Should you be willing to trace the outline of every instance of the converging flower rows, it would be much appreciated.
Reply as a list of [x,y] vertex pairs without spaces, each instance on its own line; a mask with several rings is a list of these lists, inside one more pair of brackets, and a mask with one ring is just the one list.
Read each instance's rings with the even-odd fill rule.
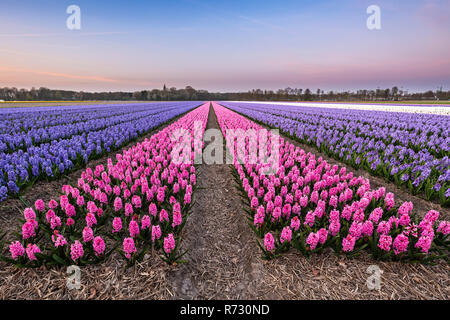
[[[331,248],[337,253],[355,256],[365,249],[376,259],[404,260],[426,262],[441,258],[448,261],[450,222],[439,220],[439,212],[433,210],[419,214],[414,211],[412,202],[396,204],[394,194],[386,192],[384,187],[372,190],[368,179],[360,177],[305,151],[251,120],[214,102],[212,105],[222,132],[227,141],[227,150],[233,158],[234,175],[243,197],[250,227],[260,239],[258,243],[265,258],[274,258],[292,246],[306,256]],[[208,101],[150,137],[117,155],[115,163],[110,158],[105,165],[85,169],[76,185],[63,185],[61,197],[48,201],[37,200],[33,207],[25,209],[18,238],[9,244],[9,256],[0,256],[3,261],[22,267],[100,263],[116,251],[123,257],[129,266],[142,259],[150,249],[161,253],[161,258],[168,263],[178,262],[185,252],[180,252],[181,232],[192,207],[197,175],[196,158],[202,155],[203,142],[210,106]]]
[[[411,201],[396,206],[394,194],[386,192],[384,187],[375,190],[371,189],[369,180],[362,177],[356,177],[345,169],[330,165],[324,160],[299,148],[279,137],[279,164],[276,174],[268,176],[260,173],[265,163],[251,161],[251,144],[256,142],[247,139],[244,145],[233,142],[229,146],[229,152],[235,156],[234,165],[236,178],[241,187],[244,199],[249,205],[248,213],[251,227],[257,235],[263,239],[263,244],[259,244],[266,258],[272,258],[293,246],[306,256],[330,246],[336,253],[344,253],[350,256],[358,255],[363,249],[367,249],[375,259],[414,260],[425,262],[441,258],[448,260],[450,221],[439,221],[439,212],[432,210],[426,213],[422,219],[415,213]],[[239,128],[245,130],[252,129],[257,131],[264,130],[260,125],[232,111],[214,103],[214,109],[222,132],[226,136],[227,130]],[[246,154],[238,158],[238,154]]]
[[337,109],[269,104],[223,102],[224,106],[252,118],[266,125],[277,128],[301,142],[315,147],[319,150],[355,168],[363,168],[373,175],[381,176],[399,185],[406,185],[413,194],[423,193],[427,199],[439,199],[442,205],[450,207],[450,117],[444,115],[403,113],[363,110]]
[[74,106],[46,108],[42,107],[30,108],[9,108],[0,109],[1,120],[0,121],[0,201],[5,200],[8,195],[17,196],[22,189],[31,185],[38,180],[45,180],[57,178],[75,169],[85,166],[88,162],[118,148],[175,117],[200,105],[200,102],[189,101],[187,102],[173,102],[127,105]]
[[[63,185],[61,196],[46,203],[38,199],[32,208],[25,209],[19,238],[9,245],[10,257],[2,256],[3,260],[18,266],[35,267],[42,265],[67,265],[74,264],[83,265],[101,262],[115,251],[119,252],[130,265],[143,258],[148,250],[162,250],[162,259],[169,263],[179,260],[183,253],[179,253],[180,234],[191,208],[196,181],[196,169],[194,159],[202,149],[203,145],[202,139],[209,113],[209,103],[205,103],[144,141],[116,155],[116,162],[109,158],[106,166],[100,165],[93,170],[89,168],[83,172],[76,186]],[[172,156],[178,156],[173,151],[181,141],[173,136],[178,129],[182,129],[194,136],[192,143],[193,151],[188,160],[178,164],[172,160]],[[200,130],[200,135],[194,135],[194,130]]]

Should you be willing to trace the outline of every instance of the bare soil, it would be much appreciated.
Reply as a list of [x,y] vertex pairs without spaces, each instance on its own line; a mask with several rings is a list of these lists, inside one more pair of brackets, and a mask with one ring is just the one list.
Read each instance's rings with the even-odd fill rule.
[[[198,186],[195,196],[196,203],[193,207],[193,213],[189,218],[182,235],[183,240],[183,248],[189,250],[186,257],[187,263],[176,267],[170,278],[173,283],[174,298],[189,299],[254,299],[258,297],[257,288],[258,276],[255,272],[260,268],[262,264],[252,231],[248,225],[242,207],[241,199],[238,194],[230,166],[225,164],[202,164],[199,169]],[[219,129],[214,111],[211,106],[207,125],[207,129]]]

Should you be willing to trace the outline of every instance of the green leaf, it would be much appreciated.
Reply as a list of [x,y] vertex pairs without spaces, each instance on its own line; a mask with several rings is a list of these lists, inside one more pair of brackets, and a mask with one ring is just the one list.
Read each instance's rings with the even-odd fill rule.
[[58,263],[62,265],[67,265],[67,263],[60,257],[56,254],[53,254],[52,256],[54,260]]

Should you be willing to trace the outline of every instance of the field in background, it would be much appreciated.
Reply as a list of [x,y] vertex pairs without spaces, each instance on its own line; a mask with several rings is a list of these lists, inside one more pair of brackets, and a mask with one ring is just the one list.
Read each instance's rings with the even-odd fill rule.
[[21,107],[29,107],[52,106],[61,106],[82,105],[88,105],[111,104],[129,104],[144,103],[161,102],[159,101],[7,101],[3,102],[0,102],[0,108]]
[[[390,105],[394,104],[409,105],[436,105],[449,106],[450,108],[450,101],[440,100],[407,100],[405,101],[311,101],[309,102],[318,103],[324,103],[353,104],[386,104]],[[294,102],[306,102],[304,101],[291,101]]]
[[228,102],[235,103],[255,104],[281,106],[302,107],[310,107],[338,109],[348,109],[363,110],[384,111],[398,112],[415,113],[421,113],[445,115],[450,115],[450,105],[443,105],[431,104],[427,105],[421,104],[391,104],[361,103],[320,102],[280,102],[270,101],[272,102],[264,101],[230,101]]
[[[59,106],[80,105],[112,104],[150,103],[153,102],[165,102],[163,101],[102,101],[97,101],[10,101],[0,102],[0,108],[17,107]],[[336,102],[330,101],[279,101],[285,103],[304,103],[337,104],[341,104],[382,105],[430,105],[435,106],[450,107],[450,101],[422,101],[419,100],[415,101],[346,101],[340,101]],[[260,101],[264,103],[279,103],[276,101]]]

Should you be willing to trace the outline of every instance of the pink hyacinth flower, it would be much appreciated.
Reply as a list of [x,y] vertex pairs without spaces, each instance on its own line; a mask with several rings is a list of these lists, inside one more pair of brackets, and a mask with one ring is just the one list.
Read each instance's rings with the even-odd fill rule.
[[164,251],[168,254],[169,254],[174,250],[176,245],[175,240],[172,233],[171,233],[166,237],[164,239]]
[[93,247],[95,255],[98,256],[102,254],[105,250],[105,243],[102,237],[98,236],[96,236],[93,240]]
[[270,252],[270,251],[274,250],[275,246],[274,243],[274,238],[272,234],[271,233],[267,233],[264,238],[264,246],[266,250]]
[[71,245],[71,256],[72,260],[76,262],[79,259],[84,255],[84,251],[82,243],[80,243],[77,239],[74,244]]
[[119,217],[115,217],[113,220],[112,224],[113,228],[112,234],[113,233],[120,232],[122,229],[122,221]]

